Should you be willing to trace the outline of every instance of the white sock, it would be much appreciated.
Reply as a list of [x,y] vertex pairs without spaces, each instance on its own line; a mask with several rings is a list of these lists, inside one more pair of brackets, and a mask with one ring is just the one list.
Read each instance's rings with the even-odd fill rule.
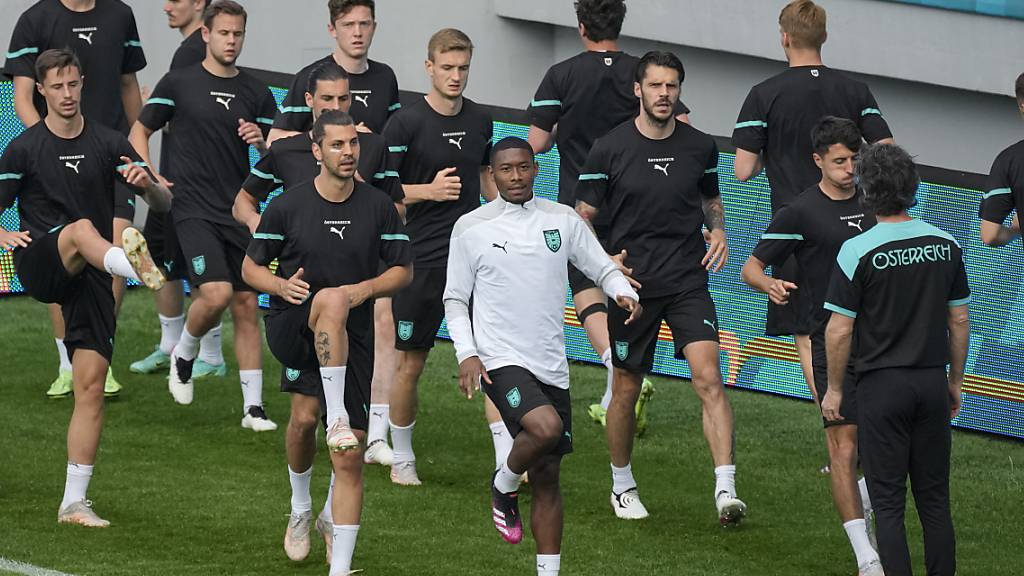
[[68,462],[67,466],[65,490],[62,502],[60,508],[63,509],[72,504],[86,499],[87,490],[93,473],[94,465],[85,465]]
[[494,478],[494,486],[501,492],[505,494],[510,494],[518,491],[521,481],[522,473],[517,473],[511,470],[506,460],[498,469]]
[[176,317],[169,317],[158,314],[161,327],[161,337],[159,349],[164,353],[169,355],[180,340],[184,329],[185,317],[183,314]]
[[333,524],[333,535],[332,558],[329,575],[332,576],[347,576],[351,569],[351,564],[357,537],[359,529],[359,525],[341,525]]
[[328,524],[333,524],[333,513],[332,509],[333,491],[335,480],[335,474],[332,469],[330,482],[326,500],[321,515]]
[[495,469],[500,469],[505,462],[512,448],[514,441],[503,420],[488,424],[490,429],[494,446],[495,460]]
[[115,246],[110,248],[104,256],[103,261],[104,268],[109,274],[139,281],[139,278],[129,262],[123,249]]
[[187,360],[194,360],[196,356],[198,344],[198,338],[190,333],[186,325],[182,330],[180,339],[175,347],[178,357]]
[[858,486],[862,502],[862,509],[866,512],[872,511],[873,509],[865,478],[861,477],[858,482]]
[[615,494],[621,494],[630,489],[638,487],[634,478],[630,463],[621,468],[617,467],[613,464],[611,464],[613,485],[612,489]]
[[614,369],[613,369],[611,348],[604,350],[601,356],[601,360],[607,370],[607,378],[606,389],[600,403],[601,407],[606,410],[610,403],[612,396],[612,390]]
[[389,404],[370,404],[370,411],[367,438],[367,446],[378,440],[384,440],[386,443],[389,425]]
[[305,472],[299,473],[294,472],[289,465],[288,469],[290,482],[292,491],[291,500],[291,510],[293,515],[297,515],[312,510],[312,501],[310,491],[310,483],[313,467],[311,466]]
[[213,365],[219,365],[225,362],[222,351],[221,341],[222,323],[217,323],[219,324],[209,331],[201,338],[198,358],[205,363]]
[[536,556],[537,568],[537,576],[558,576],[560,569],[560,554],[550,555],[544,555],[538,554]]
[[243,410],[247,410],[248,406],[262,406],[263,371],[261,370],[239,370],[240,383],[243,396]]
[[726,492],[731,496],[736,497],[735,481],[736,465],[724,465],[719,466],[714,469],[716,480],[714,496],[716,500],[721,492]]
[[879,559],[878,553],[872,548],[869,540],[865,520],[863,519],[856,519],[842,524],[854,550],[858,566],[863,566],[872,561]]
[[72,370],[72,365],[65,345],[63,339],[55,338],[55,343],[58,351],[60,364],[59,369],[62,372],[67,372]]
[[344,400],[345,394],[346,366],[339,367],[321,367],[319,368],[325,396],[326,400],[327,416],[327,423],[329,428],[339,417],[348,422],[349,418]]
[[393,460],[395,464],[407,462],[415,461],[412,439],[415,425],[415,421],[405,427],[397,426],[394,422],[390,422],[393,452],[394,456]]

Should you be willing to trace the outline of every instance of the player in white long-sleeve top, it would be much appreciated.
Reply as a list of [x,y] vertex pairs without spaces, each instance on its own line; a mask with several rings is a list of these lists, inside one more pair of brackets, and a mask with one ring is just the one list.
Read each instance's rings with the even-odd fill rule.
[[[497,407],[515,441],[506,461],[495,473],[492,488],[492,510],[495,526],[506,542],[519,543],[523,534],[516,496],[522,474],[528,471],[532,487],[531,525],[537,545],[537,569],[540,576],[559,574],[562,506],[559,484],[560,458],[572,451],[571,416],[568,366],[565,351],[563,322],[568,264],[576,266],[634,319],[642,313],[636,292],[581,219],[571,208],[533,196],[533,183],[538,170],[530,144],[520,138],[505,138],[494,146],[490,160],[500,198],[459,218],[452,233],[444,300],[446,316],[460,366],[460,387],[469,398],[481,386]],[[472,322],[469,306],[473,299]]]

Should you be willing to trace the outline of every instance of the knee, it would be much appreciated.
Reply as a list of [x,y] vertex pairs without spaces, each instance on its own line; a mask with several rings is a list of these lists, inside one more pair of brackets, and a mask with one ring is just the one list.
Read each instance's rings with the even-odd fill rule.
[[326,322],[332,324],[342,325],[347,322],[349,307],[349,297],[345,290],[338,288],[330,288],[319,291],[315,297],[314,304],[317,309],[316,311],[318,322]]
[[636,402],[639,395],[642,383],[642,378],[626,370],[619,368],[614,368],[613,391],[613,399],[622,398],[631,404]]
[[360,447],[359,449],[333,453],[331,455],[332,463],[335,473],[339,475],[345,475],[350,477],[361,476],[363,464],[363,451]]
[[537,419],[531,428],[530,433],[535,436],[542,445],[548,448],[554,447],[559,441],[563,433],[563,427],[562,422],[556,412]]
[[314,432],[320,421],[318,410],[300,409],[293,408],[290,417],[289,426],[302,435],[310,434]]
[[404,352],[402,357],[398,371],[403,378],[415,380],[419,378],[424,368],[425,362],[425,358],[418,353],[410,352]]
[[703,400],[716,399],[724,396],[724,393],[720,371],[718,366],[695,368],[691,366],[693,387],[697,393]]
[[219,282],[201,285],[199,288],[199,298],[211,308],[222,311],[226,309],[231,302],[232,296],[232,289],[230,284]]

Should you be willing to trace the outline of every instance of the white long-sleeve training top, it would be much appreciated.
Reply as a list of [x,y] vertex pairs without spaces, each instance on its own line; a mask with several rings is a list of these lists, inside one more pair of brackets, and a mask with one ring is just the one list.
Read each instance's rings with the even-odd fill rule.
[[[499,198],[461,217],[453,228],[444,299],[448,330],[454,341],[458,362],[478,355],[487,371],[514,365],[528,370],[543,383],[565,389],[570,385],[564,341],[564,313],[567,279],[567,263],[572,263],[614,300],[619,295],[639,300],[636,293],[581,218],[569,207],[537,197],[521,205],[506,202]],[[472,323],[469,315],[472,297]]]

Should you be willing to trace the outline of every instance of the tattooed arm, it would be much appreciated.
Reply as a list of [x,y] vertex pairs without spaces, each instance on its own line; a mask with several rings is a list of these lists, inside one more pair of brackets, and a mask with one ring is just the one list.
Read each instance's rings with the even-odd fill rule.
[[720,195],[710,198],[703,198],[702,203],[706,230],[704,232],[705,239],[708,244],[708,251],[702,262],[708,271],[719,272],[727,263],[729,254],[725,229],[725,221],[724,208]]

